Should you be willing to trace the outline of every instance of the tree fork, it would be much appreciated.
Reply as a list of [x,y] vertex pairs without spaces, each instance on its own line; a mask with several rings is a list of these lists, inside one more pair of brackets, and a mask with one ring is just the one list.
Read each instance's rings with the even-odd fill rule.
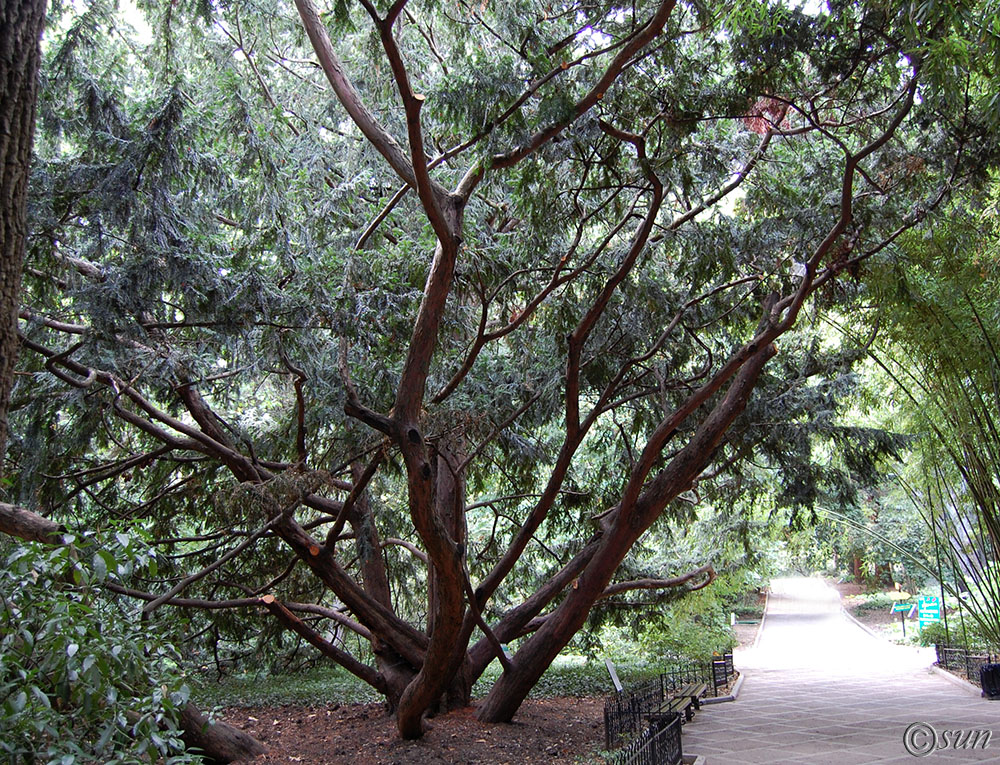
[[618,567],[634,543],[671,501],[689,486],[702,471],[733,420],[743,411],[764,365],[776,352],[774,345],[767,345],[756,352],[737,373],[727,393],[706,418],[688,443],[657,476],[642,493],[633,507],[619,507],[612,530],[603,536],[598,550],[577,581],[576,587],[516,654],[513,670],[502,675],[494,686],[479,712],[479,719],[485,722],[510,722],[531,689],[561,650],[583,625],[594,603],[601,597]]

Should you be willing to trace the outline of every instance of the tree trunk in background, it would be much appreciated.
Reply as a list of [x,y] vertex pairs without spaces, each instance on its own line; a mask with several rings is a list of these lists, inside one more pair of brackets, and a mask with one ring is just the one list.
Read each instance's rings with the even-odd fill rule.
[[3,476],[3,462],[8,436],[7,413],[18,346],[17,321],[21,274],[26,238],[26,199],[35,117],[40,57],[40,40],[45,16],[46,0],[5,0],[0,6],[0,476]]

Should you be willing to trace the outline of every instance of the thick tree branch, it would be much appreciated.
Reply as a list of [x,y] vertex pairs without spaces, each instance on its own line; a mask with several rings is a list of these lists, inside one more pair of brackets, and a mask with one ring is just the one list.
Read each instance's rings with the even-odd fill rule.
[[28,541],[35,541],[52,544],[59,544],[61,535],[67,532],[66,527],[56,523],[32,511],[22,507],[0,502],[0,532]]
[[337,97],[359,129],[405,183],[417,189],[417,181],[410,162],[399,144],[375,118],[365,105],[346,74],[323,24],[311,0],[294,0],[304,27],[323,70],[332,86]]
[[357,660],[350,654],[324,639],[307,625],[272,595],[266,595],[258,599],[284,626],[297,634],[321,652],[381,693],[386,693],[388,689],[384,677],[374,669]]
[[707,564],[680,576],[664,579],[646,578],[617,583],[610,585],[599,595],[598,599],[604,599],[621,593],[639,589],[652,590],[675,588],[687,584],[693,580],[701,579],[687,589],[692,591],[703,589],[716,579],[716,573],[712,565]]

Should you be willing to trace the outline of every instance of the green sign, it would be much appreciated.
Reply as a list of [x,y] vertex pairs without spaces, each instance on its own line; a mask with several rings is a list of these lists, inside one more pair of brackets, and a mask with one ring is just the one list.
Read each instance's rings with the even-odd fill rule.
[[919,598],[918,603],[918,625],[921,630],[928,624],[941,621],[941,605],[940,598],[936,596],[924,596]]
[[908,611],[912,610],[914,604],[910,602],[897,602],[892,605],[890,613],[908,612]]

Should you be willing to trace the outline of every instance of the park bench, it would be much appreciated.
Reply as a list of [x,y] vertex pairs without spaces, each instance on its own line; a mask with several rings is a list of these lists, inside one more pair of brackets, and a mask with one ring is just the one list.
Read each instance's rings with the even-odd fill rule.
[[695,711],[701,708],[701,698],[707,690],[707,684],[703,682],[691,683],[684,686],[675,693],[673,697],[663,702],[649,717],[681,715],[683,720],[690,721],[693,717]]

